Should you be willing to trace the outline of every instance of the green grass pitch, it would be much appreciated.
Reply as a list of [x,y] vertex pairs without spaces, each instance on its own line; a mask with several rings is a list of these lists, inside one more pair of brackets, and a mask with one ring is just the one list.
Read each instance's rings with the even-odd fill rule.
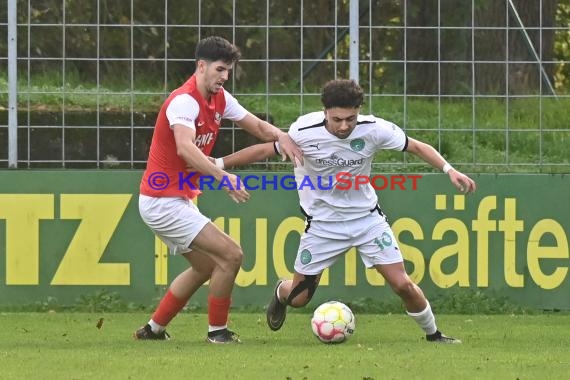
[[[178,316],[167,329],[174,339],[168,342],[133,341],[131,333],[150,317],[147,313],[65,313],[0,313],[0,379],[151,379],[155,380],[176,379],[420,379],[542,379],[565,378],[570,371],[570,314],[514,315],[439,315],[437,321],[443,332],[464,340],[462,345],[442,345],[427,343],[418,327],[406,315],[388,315],[356,314],[356,332],[347,342],[337,345],[325,345],[312,336],[309,314],[290,313],[283,328],[275,333],[266,328],[264,313],[232,313],[230,327],[240,334],[243,343],[238,345],[214,345],[206,343],[207,318],[205,314],[184,313]],[[96,327],[102,317],[102,328]]]

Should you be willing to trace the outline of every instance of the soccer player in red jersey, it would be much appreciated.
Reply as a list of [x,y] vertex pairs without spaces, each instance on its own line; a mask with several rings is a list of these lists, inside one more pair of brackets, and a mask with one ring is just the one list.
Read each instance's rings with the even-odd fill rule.
[[[186,304],[199,287],[209,280],[208,309],[209,330],[206,340],[212,343],[226,343],[239,342],[237,334],[227,329],[227,323],[233,286],[242,261],[243,252],[237,243],[202,214],[192,201],[200,192],[198,184],[198,175],[207,175],[225,183],[224,189],[235,202],[246,202],[249,197],[248,192],[239,186],[235,175],[225,172],[222,167],[211,162],[208,157],[216,141],[222,119],[227,119],[263,141],[279,143],[283,159],[289,158],[293,162],[302,161],[302,154],[289,135],[249,112],[230,94],[223,87],[234,65],[240,59],[240,52],[237,47],[221,37],[207,37],[198,42],[195,53],[196,71],[183,85],[172,92],[163,104],[158,115],[152,139],[147,166],[140,185],[139,209],[142,219],[169,248],[170,253],[184,256],[190,264],[189,268],[177,276],[160,302],[149,322],[135,332],[133,337],[143,340],[164,340],[170,338],[165,328],[168,324]],[[186,171],[189,166],[199,174],[192,176]]]

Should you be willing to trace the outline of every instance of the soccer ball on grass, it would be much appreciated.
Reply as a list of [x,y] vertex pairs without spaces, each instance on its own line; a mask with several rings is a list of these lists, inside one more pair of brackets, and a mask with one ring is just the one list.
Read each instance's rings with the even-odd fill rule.
[[342,343],[354,333],[355,325],[355,319],[354,315],[349,307],[342,303],[337,301],[329,301],[318,306],[314,312],[311,321],[312,330],[314,334],[321,342],[328,343]]

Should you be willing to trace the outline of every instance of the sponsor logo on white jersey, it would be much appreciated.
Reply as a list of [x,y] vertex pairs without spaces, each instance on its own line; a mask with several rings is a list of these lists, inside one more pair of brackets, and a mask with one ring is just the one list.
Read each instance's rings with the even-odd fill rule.
[[329,158],[315,159],[315,163],[318,165],[323,166],[349,167],[357,166],[361,166],[364,162],[364,158],[356,159],[348,159],[341,157],[336,153],[333,153]]

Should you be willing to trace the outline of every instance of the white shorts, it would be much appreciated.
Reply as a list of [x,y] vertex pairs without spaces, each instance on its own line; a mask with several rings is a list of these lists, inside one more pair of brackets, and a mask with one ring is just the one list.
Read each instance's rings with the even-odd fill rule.
[[152,231],[168,246],[170,253],[174,255],[185,253],[191,251],[189,247],[192,242],[199,233],[210,220],[200,212],[191,200],[179,197],[151,197],[140,194],[139,197],[139,211],[143,220]]
[[317,275],[334,264],[340,256],[355,246],[365,266],[370,268],[378,264],[382,265],[403,262],[403,258],[397,242],[385,216],[373,211],[367,216],[354,220],[330,222],[322,221],[311,221],[309,230],[302,235],[294,268],[296,272],[306,275]]

